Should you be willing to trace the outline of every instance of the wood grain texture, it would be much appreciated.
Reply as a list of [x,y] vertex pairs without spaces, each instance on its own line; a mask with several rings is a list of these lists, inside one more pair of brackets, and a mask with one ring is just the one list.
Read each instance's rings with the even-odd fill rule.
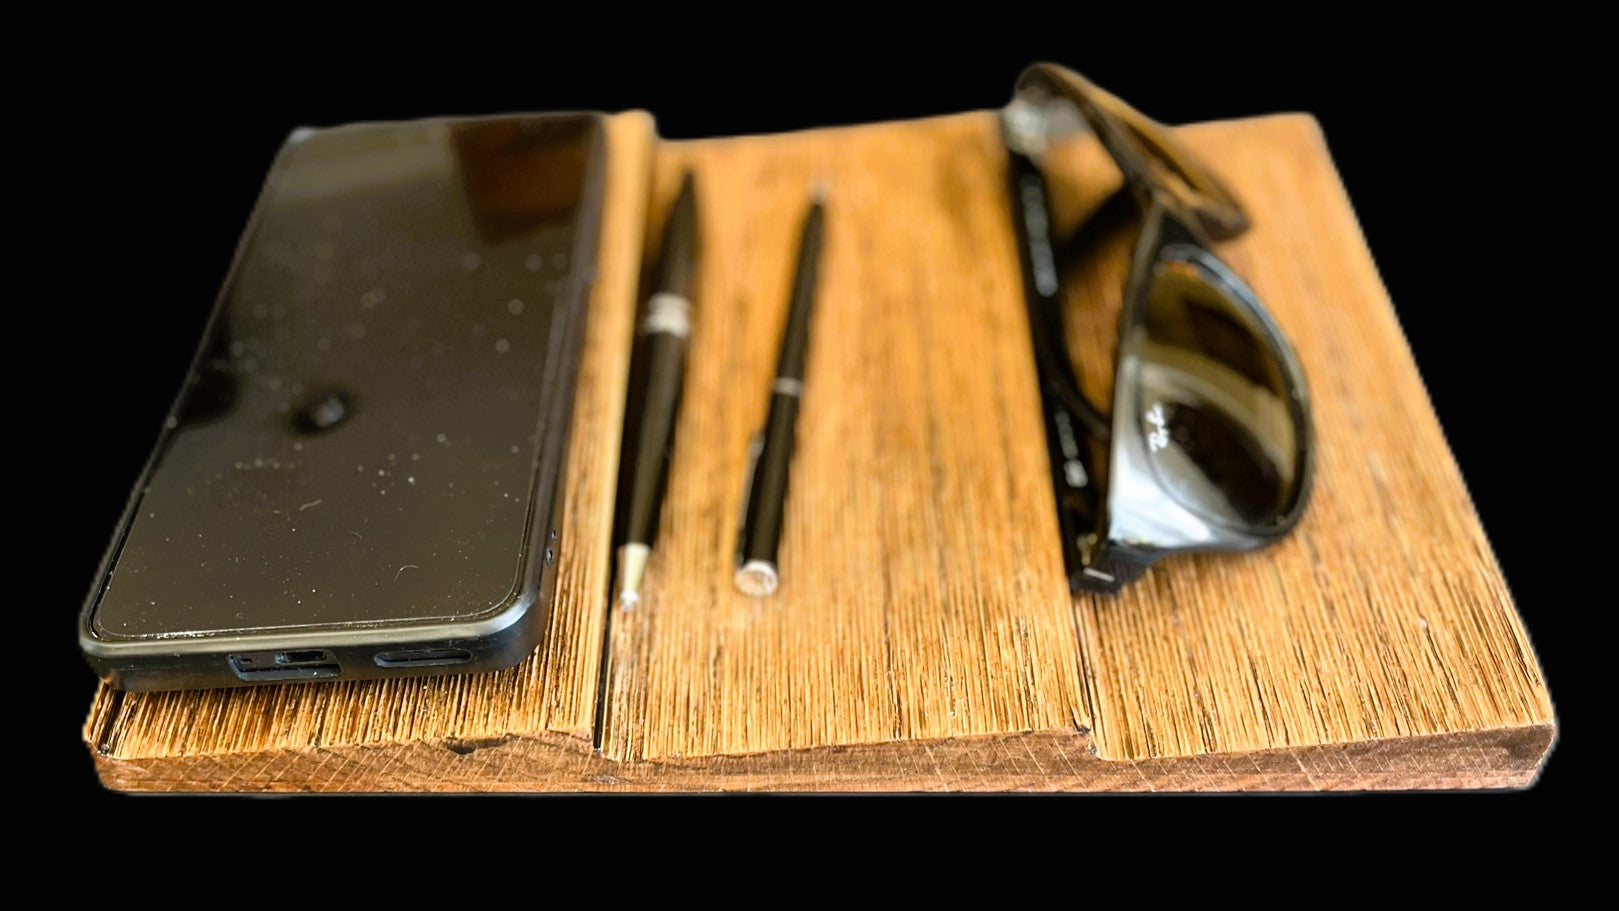
[[[132,790],[1202,790],[1516,787],[1532,781],[1556,733],[1545,684],[1314,121],[1302,115],[1199,125],[1182,133],[1243,196],[1256,228],[1219,251],[1259,292],[1295,344],[1312,385],[1320,454],[1314,501],[1297,534],[1257,555],[1172,558],[1118,597],[1069,599],[1062,582],[1019,280],[992,117],[973,115],[791,135],[662,144],[649,167],[646,119],[615,121],[607,224],[570,459],[559,601],[545,647],[517,671],[469,677],[155,695],[99,694],[84,733],[108,786]],[[613,617],[605,754],[589,751],[624,375],[647,202],[660,214],[685,166],[699,171],[704,254],[689,377],[660,539],[639,610]],[[733,593],[729,571],[748,439],[762,421],[799,221],[813,181],[830,191],[826,256],[777,597],[756,603]],[[1067,264],[1072,349],[1091,394],[1106,401],[1128,229]],[[1097,148],[1080,140],[1054,169],[1060,227],[1067,234],[1119,181]]]
[[[1006,206],[1002,152],[979,117],[927,124],[674,144],[658,157],[659,216],[688,166],[698,172],[703,229],[688,377],[660,533],[640,608],[615,615],[607,753],[621,760],[723,754],[1084,726],[1074,617],[1062,570],[1039,436],[1036,384]],[[742,596],[731,582],[750,440],[764,424],[802,222],[815,183],[826,191],[826,236],[781,552],[781,589],[768,600]]]
[[[1553,713],[1541,672],[1449,449],[1317,125],[1305,117],[1278,117],[1184,129],[1189,144],[1213,161],[1254,216],[1254,228],[1218,251],[1252,286],[1297,348],[1311,388],[1318,458],[1317,477],[1308,512],[1296,532],[1276,547],[1246,555],[1203,555],[1168,559],[1118,596],[1076,599],[1084,648],[1088,703],[1101,756],[1134,759],[1254,750],[1549,723]],[[1132,231],[1118,231],[1068,266],[1070,345],[1095,400],[1111,401],[1112,352]],[[1064,237],[1120,182],[1096,144],[1087,137],[1055,156],[1059,230]]]

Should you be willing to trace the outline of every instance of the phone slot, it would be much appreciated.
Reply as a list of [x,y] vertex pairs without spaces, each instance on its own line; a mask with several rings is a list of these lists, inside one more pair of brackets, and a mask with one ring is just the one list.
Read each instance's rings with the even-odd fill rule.
[[329,651],[310,649],[269,652],[242,653],[229,656],[228,663],[237,677],[245,681],[264,682],[341,677],[341,665]]
[[393,668],[439,666],[470,663],[473,656],[468,650],[453,648],[435,648],[429,649],[403,650],[377,653],[374,657],[375,663],[380,667]]

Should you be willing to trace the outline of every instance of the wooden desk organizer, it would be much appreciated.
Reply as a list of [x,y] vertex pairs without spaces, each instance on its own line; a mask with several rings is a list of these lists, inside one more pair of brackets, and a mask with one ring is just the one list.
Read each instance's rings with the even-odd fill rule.
[[[1219,251],[1254,286],[1298,349],[1312,387],[1321,457],[1313,502],[1301,528],[1278,546],[1250,555],[1170,558],[1116,598],[1070,597],[1063,579],[997,129],[990,113],[776,136],[659,143],[644,113],[613,118],[604,235],[571,443],[559,594],[544,647],[516,670],[486,675],[158,694],[98,693],[83,734],[108,787],[137,791],[634,790],[1231,790],[1520,787],[1532,781],[1555,736],[1547,688],[1314,120],[1299,115],[1192,126],[1182,133],[1241,194],[1256,228]],[[700,175],[704,250],[690,368],[659,541],[641,608],[612,619],[604,753],[590,749],[610,565],[611,510],[641,253],[686,166]],[[762,420],[802,210],[815,180],[829,187],[828,240],[778,596],[757,602],[734,593],[730,568],[748,441]],[[1106,401],[1128,231],[1099,260],[1069,273],[1075,349],[1093,397]],[[1119,181],[1100,150],[1082,139],[1054,180],[1065,233]]]

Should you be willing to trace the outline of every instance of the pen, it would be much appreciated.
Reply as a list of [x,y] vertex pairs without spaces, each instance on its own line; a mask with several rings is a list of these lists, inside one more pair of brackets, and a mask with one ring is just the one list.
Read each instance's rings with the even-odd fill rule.
[[797,416],[802,393],[810,323],[816,287],[824,218],[822,195],[818,190],[804,221],[794,283],[765,428],[755,442],[743,522],[739,538],[735,584],[745,595],[766,596],[773,594],[779,585],[777,554],[783,519]]
[[657,530],[672,436],[679,405],[691,320],[691,299],[696,253],[696,203],[693,175],[687,171],[665,225],[657,282],[639,329],[641,348],[639,362],[632,373],[630,395],[634,396],[627,410],[618,499],[617,541],[619,603],[626,608],[635,606]]

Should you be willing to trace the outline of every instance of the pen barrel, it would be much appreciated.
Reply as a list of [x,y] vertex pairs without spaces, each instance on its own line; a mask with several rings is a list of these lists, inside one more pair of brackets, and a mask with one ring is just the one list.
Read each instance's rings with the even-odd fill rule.
[[[658,300],[673,295],[660,295],[654,298],[644,325],[652,328],[643,335],[640,363],[635,370],[638,379],[631,388],[641,392],[631,407],[630,436],[625,440],[622,490],[628,491],[617,543],[654,544],[679,408],[688,338],[683,324],[658,308],[674,302]],[[683,309],[678,320],[685,320]]]
[[824,208],[818,200],[811,207],[804,221],[782,345],[778,359],[777,375],[782,378],[803,379],[810,333],[809,328],[817,289],[820,254],[824,231]]
[[695,187],[693,174],[688,171],[684,176],[666,222],[663,236],[655,287],[662,291],[686,299],[692,296],[696,268],[698,237]]
[[795,428],[800,399],[797,388],[785,390],[778,387],[797,382],[789,379],[777,379],[778,388],[772,395],[768,418],[761,441],[758,460],[754,466],[744,522],[745,537],[738,551],[739,566],[756,561],[775,566],[789,487],[790,464],[795,443]]
[[778,581],[777,556],[789,487],[789,471],[794,447],[795,427],[801,399],[824,227],[824,207],[818,198],[810,207],[803,224],[796,269],[766,424],[755,453],[737,555],[737,587],[748,595],[765,596],[775,592]]

